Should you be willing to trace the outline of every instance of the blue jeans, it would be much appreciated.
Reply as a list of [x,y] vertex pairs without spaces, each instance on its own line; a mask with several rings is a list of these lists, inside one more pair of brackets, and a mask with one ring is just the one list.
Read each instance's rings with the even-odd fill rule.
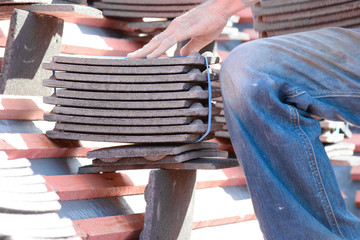
[[321,128],[314,116],[330,120],[345,121],[360,126],[360,29],[325,28],[325,29],[258,40],[243,44],[232,51],[223,64],[220,76],[226,118],[233,146],[240,163],[243,167],[255,210],[262,231],[266,240],[301,240],[360,239],[360,221],[347,210],[338,185],[330,162],[319,138]]

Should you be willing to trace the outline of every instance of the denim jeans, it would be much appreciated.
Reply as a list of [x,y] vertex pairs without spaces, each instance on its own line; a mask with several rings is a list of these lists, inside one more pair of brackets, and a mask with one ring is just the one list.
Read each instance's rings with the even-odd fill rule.
[[224,61],[220,75],[221,85],[225,108],[226,119],[234,149],[245,174],[257,218],[266,240],[301,240],[360,239],[360,221],[347,210],[329,160],[322,144],[319,139],[321,128],[319,123],[314,116],[331,120],[344,121],[360,126],[360,29],[325,28],[325,29],[287,35],[258,40],[243,44],[234,49]]

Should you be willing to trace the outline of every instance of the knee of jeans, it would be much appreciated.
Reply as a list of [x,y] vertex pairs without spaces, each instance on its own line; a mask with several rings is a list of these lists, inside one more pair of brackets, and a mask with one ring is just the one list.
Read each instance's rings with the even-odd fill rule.
[[262,40],[259,40],[243,44],[234,49],[226,58],[221,67],[220,78],[223,97],[229,100],[237,100],[241,99],[245,101],[253,99],[259,98],[259,92],[263,95],[267,93],[270,89],[274,89],[274,84],[276,84],[272,78],[258,77],[264,73],[264,65],[267,61],[269,48],[269,44]]

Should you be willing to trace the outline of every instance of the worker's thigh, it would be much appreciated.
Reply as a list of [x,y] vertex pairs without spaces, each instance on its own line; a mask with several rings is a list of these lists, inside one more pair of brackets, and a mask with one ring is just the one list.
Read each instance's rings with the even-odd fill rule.
[[222,65],[222,75],[232,76],[221,79],[224,86],[223,97],[232,102],[241,99],[257,100],[262,98],[261,92],[269,92],[281,101],[295,106],[301,111],[324,118],[332,120],[348,121],[360,126],[360,28],[355,29],[333,28],[326,28],[313,31],[286,35],[257,40],[243,44],[233,50]]

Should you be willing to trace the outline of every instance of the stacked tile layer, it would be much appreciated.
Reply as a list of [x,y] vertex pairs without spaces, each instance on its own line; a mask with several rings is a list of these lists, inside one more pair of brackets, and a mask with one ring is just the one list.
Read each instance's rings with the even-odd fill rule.
[[227,159],[228,155],[228,151],[223,151],[217,150],[219,147],[218,143],[212,142],[198,142],[200,143],[195,143],[154,145],[137,145],[121,146],[108,148],[104,148],[88,152],[87,157],[91,159],[95,158],[90,166],[81,167],[80,172],[84,173],[115,170],[122,169],[150,169],[154,168],[173,169],[214,169],[234,167],[237,165],[236,159]]
[[281,35],[290,33],[313,30],[326,27],[342,27],[351,28],[360,26],[360,2],[352,0],[332,0],[326,1],[318,0],[314,1],[308,0],[297,0],[291,1],[276,0],[272,1],[263,1],[255,5],[252,10],[255,17],[254,28],[259,31],[262,37]]
[[226,121],[224,111],[224,107],[223,100],[221,97],[216,99],[216,103],[215,106],[221,109],[221,110],[218,116],[215,117],[215,120],[220,123],[224,124],[224,125],[223,129],[216,132],[215,135],[216,137],[220,138],[224,138],[229,139],[230,137],[228,130],[228,128],[226,124]]
[[170,24],[171,20],[194,8],[205,0],[174,0],[156,1],[148,0],[144,1],[138,0],[131,1],[127,0],[102,0],[98,2],[94,2],[94,7],[100,9],[103,13],[104,16],[114,18],[121,19],[130,23],[128,25],[130,29],[136,29],[136,32],[127,32],[127,35],[144,37],[145,36],[154,36],[162,31]]
[[[206,70],[205,58],[198,53],[182,58],[134,59],[94,58],[55,56],[52,63],[43,64],[45,68],[56,71],[52,79],[43,80],[43,86],[58,88],[55,94],[44,98],[45,103],[56,105],[50,114],[45,114],[44,119],[57,122],[53,131],[46,132],[49,138],[129,143],[194,142],[207,132],[209,108],[208,103],[208,83],[207,74],[202,72]],[[223,128],[223,124],[217,123],[213,120],[210,126],[209,138],[213,137],[213,132]],[[220,94],[219,89],[212,87],[212,95],[217,98]],[[213,106],[211,114],[216,115],[220,113],[220,109]],[[215,80],[217,76],[213,75],[209,78]],[[209,58],[209,62],[215,60]]]
[[94,5],[97,8],[102,10],[104,15],[109,17],[128,18],[136,19],[137,18],[169,18],[171,19],[181,15],[186,11],[188,11],[204,1],[202,0],[177,0],[155,1],[148,0],[144,1],[137,0],[133,1],[123,0],[103,0],[100,2],[95,2]]

